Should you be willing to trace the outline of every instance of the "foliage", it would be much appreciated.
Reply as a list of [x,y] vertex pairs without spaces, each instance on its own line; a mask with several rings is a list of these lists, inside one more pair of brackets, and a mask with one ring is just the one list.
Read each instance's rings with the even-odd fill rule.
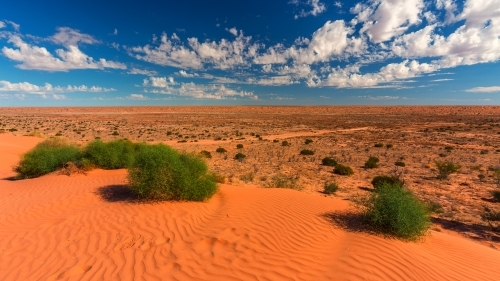
[[397,161],[396,163],[395,161],[395,166],[404,167],[405,167],[405,163],[401,161]]
[[243,148],[243,144],[237,144],[237,149],[242,149]]
[[492,195],[495,201],[500,202],[500,190],[495,190],[491,192]]
[[385,184],[397,185],[401,187],[403,187],[405,183],[398,178],[399,177],[382,175],[380,176],[375,176],[371,183],[375,189],[376,189]]
[[239,179],[245,182],[245,183],[252,182],[253,182],[255,175],[253,172],[250,172],[240,176]]
[[324,191],[322,191],[326,194],[331,194],[335,193],[338,189],[339,188],[337,183],[335,182],[326,182],[324,185]]
[[328,157],[326,157],[322,159],[322,164],[326,166],[331,166],[333,167],[337,165],[338,163],[335,159]]
[[451,173],[456,173],[460,170],[461,166],[450,162],[442,162],[436,161],[435,163],[438,169],[438,174],[437,178],[440,179],[447,179]]
[[237,153],[234,158],[236,160],[242,161],[242,160],[246,158],[246,155],[242,153]]
[[482,214],[481,213],[481,218],[482,220],[487,222],[490,226],[493,231],[500,231],[500,212],[492,210],[487,207],[484,207],[484,210]]
[[127,168],[132,166],[136,152],[143,145],[135,144],[128,140],[121,139],[108,142],[103,142],[100,140],[94,140],[87,145],[85,151],[85,158],[89,159],[93,163],[98,167],[105,169],[114,169]]
[[354,174],[354,172],[351,167],[347,166],[348,165],[337,164],[335,167],[334,172],[335,174],[342,175],[350,176],[350,175]]
[[379,160],[377,157],[371,156],[369,158],[365,163],[364,167],[369,169],[376,168],[378,167],[377,162],[378,164]]
[[313,155],[315,154],[314,151],[306,149],[303,150],[299,152],[301,153],[299,154],[304,155]]
[[212,158],[212,156],[210,152],[206,150],[202,150],[200,153],[200,156],[205,158],[209,158],[208,159]]
[[283,146],[290,146],[290,143],[288,141],[284,141],[280,144]]
[[130,183],[130,189],[141,198],[155,200],[179,200],[202,201],[213,196],[217,190],[217,185],[213,174],[208,173],[208,168],[204,161],[200,158],[192,154],[180,153],[165,145],[161,144],[145,146],[138,150],[134,163],[130,169],[128,175]]
[[221,147],[220,147],[216,149],[216,152],[219,153],[226,153],[227,151],[227,150]]
[[364,220],[373,230],[404,239],[409,240],[415,240],[424,235],[430,226],[430,215],[427,206],[416,198],[409,190],[402,188],[398,185],[389,184],[385,183],[378,188],[376,192],[373,192],[370,198],[363,202],[365,208],[364,213]]
[[383,143],[377,143],[373,146],[379,148],[380,148],[384,146]]
[[77,161],[81,158],[82,154],[79,148],[63,139],[57,138],[50,138],[40,143],[34,148],[23,156],[18,166],[13,170],[18,173],[17,178],[22,179],[38,177],[56,170],[63,167],[65,163]]
[[310,139],[306,139],[305,142],[305,144],[309,144],[313,142],[314,141]]

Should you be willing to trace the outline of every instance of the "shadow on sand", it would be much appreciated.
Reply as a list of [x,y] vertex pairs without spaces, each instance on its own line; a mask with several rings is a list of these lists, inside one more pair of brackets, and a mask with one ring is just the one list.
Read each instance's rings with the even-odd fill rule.
[[130,190],[130,188],[126,185],[107,185],[109,186],[100,187],[96,192],[97,195],[101,197],[104,201],[111,202],[118,202],[137,203],[141,203],[145,201],[140,199]]
[[453,221],[441,218],[432,218],[433,223],[441,226],[442,228],[460,233],[474,240],[481,241],[487,241],[496,242],[496,243],[500,242],[500,232],[494,232],[490,227],[482,225],[476,224],[466,224],[461,222]]

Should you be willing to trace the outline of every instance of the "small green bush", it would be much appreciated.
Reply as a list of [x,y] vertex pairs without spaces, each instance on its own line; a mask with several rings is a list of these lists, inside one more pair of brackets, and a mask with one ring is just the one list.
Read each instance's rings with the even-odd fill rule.
[[283,146],[290,146],[290,143],[288,141],[284,141],[280,144]]
[[212,159],[212,156],[210,152],[205,150],[203,150],[200,152],[200,156],[206,158],[210,159],[211,157]]
[[252,182],[253,182],[255,175],[253,172],[249,172],[249,173],[244,174],[239,177],[239,179],[245,182],[245,183]]
[[290,176],[288,176],[281,174],[277,174],[272,177],[270,182],[263,186],[273,188],[285,188],[297,190],[301,190],[302,186],[298,183],[298,179]]
[[201,201],[208,199],[214,195],[217,190],[217,186],[214,175],[209,173],[207,166],[203,160],[195,155],[191,154],[180,153],[169,147],[162,144],[143,146],[137,153],[133,166],[129,169],[128,176],[130,184],[130,189],[141,198],[155,200],[178,200]]
[[93,163],[98,167],[105,169],[118,169],[131,167],[135,157],[136,151],[140,148],[140,144],[135,144],[130,141],[121,139],[108,142],[103,142],[100,140],[95,140],[87,144],[85,151],[85,158],[89,159]]
[[326,166],[331,166],[333,167],[337,165],[338,163],[335,159],[328,157],[326,157],[322,159],[322,164]]
[[63,167],[65,163],[78,161],[82,156],[81,150],[77,147],[62,139],[58,138],[51,138],[40,143],[34,148],[23,156],[18,166],[14,168],[14,171],[18,173],[17,178],[22,179],[39,177],[40,176],[54,171]]
[[350,175],[354,174],[354,172],[351,167],[347,166],[348,165],[337,164],[335,167],[334,172],[335,174],[342,175],[350,176]]
[[314,141],[310,139],[306,139],[305,142],[305,144],[309,144],[313,142]]
[[315,154],[314,151],[306,149],[303,150],[299,152],[301,153],[299,154],[304,155],[313,155]]
[[220,147],[216,149],[216,152],[219,153],[226,153],[227,151],[227,150],[221,147]]
[[246,155],[242,153],[237,153],[234,158],[236,160],[241,161],[246,158]]
[[116,131],[115,131],[111,134],[114,136],[118,136],[120,134]]
[[382,175],[380,176],[375,176],[371,183],[375,189],[376,189],[385,184],[397,185],[403,188],[404,182],[402,181],[397,177],[393,176],[388,176]]
[[274,143],[278,143],[280,141],[278,139],[274,139],[273,142]]
[[338,189],[339,188],[337,183],[335,182],[326,182],[324,185],[324,191],[322,191],[326,194],[334,194]]
[[405,163],[401,161],[397,161],[396,163],[395,161],[395,166],[404,167],[405,167]]
[[379,159],[376,157],[372,156],[371,155],[365,164],[364,167],[370,169],[379,167],[378,166]]
[[492,195],[495,201],[500,202],[500,190],[494,190],[496,191],[492,191]]
[[237,144],[237,149],[242,149],[243,148],[243,144]]
[[440,179],[447,179],[451,173],[457,173],[460,169],[461,168],[460,165],[457,165],[450,162],[442,162],[436,161],[435,163],[438,169],[438,174],[437,178]]
[[384,184],[378,188],[376,192],[373,192],[370,198],[364,202],[365,211],[364,212],[364,220],[373,230],[404,239],[409,240],[415,240],[424,235],[430,226],[430,215],[427,206],[421,202],[409,191],[397,185]]
[[384,146],[382,143],[377,143],[373,146],[379,148],[380,148]]
[[387,143],[386,148],[389,149],[393,148],[393,144],[388,144]]

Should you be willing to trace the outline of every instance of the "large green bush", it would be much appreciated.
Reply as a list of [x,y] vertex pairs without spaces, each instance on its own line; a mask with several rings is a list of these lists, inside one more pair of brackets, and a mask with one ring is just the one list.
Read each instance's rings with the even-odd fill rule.
[[79,148],[60,138],[51,138],[40,143],[34,148],[23,156],[18,166],[14,170],[18,173],[17,178],[22,179],[38,177],[51,172],[63,167],[65,163],[77,161],[81,158],[82,154]]
[[116,140],[108,142],[103,142],[100,140],[95,140],[88,144],[85,150],[85,158],[89,159],[93,163],[98,167],[105,169],[114,169],[127,168],[133,165],[135,153],[140,147],[142,145],[135,144],[128,140]]
[[138,150],[133,164],[129,171],[130,189],[141,198],[156,200],[179,200],[202,201],[211,197],[217,190],[217,185],[214,176],[208,172],[207,166],[202,159],[192,154],[180,153],[169,147],[161,144],[145,146]]
[[376,192],[373,192],[370,198],[364,202],[365,209],[364,216],[364,221],[375,230],[390,235],[404,239],[411,240],[415,240],[424,235],[430,226],[430,215],[427,206],[416,198],[410,191],[397,184],[391,184],[385,183],[377,188]]

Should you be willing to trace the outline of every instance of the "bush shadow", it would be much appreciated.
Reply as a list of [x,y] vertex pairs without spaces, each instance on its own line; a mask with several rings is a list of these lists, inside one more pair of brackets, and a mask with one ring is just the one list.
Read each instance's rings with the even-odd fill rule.
[[320,215],[336,227],[349,232],[360,233],[377,234],[373,230],[368,227],[363,221],[363,213],[344,211],[339,212],[325,213]]
[[482,241],[500,242],[500,232],[496,232],[491,229],[492,228],[487,226],[476,224],[466,224],[461,222],[449,220],[441,218],[431,218],[432,223],[439,225],[444,229],[454,231],[462,234],[473,240]]
[[127,185],[109,185],[98,188],[95,194],[99,196],[103,200],[107,202],[116,202],[137,203],[142,203],[145,201],[138,198],[130,189]]

